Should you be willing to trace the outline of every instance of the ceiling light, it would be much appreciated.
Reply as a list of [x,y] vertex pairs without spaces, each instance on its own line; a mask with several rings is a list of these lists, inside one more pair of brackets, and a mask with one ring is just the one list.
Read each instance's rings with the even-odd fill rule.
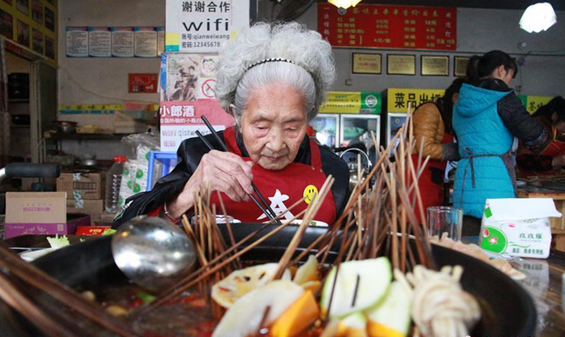
[[346,9],[350,7],[354,7],[362,0],[328,0],[328,2],[334,5],[339,8],[342,8]]
[[557,22],[555,12],[550,3],[544,2],[531,5],[526,9],[520,20],[520,27],[529,33],[535,32],[536,33],[547,30],[549,28]]

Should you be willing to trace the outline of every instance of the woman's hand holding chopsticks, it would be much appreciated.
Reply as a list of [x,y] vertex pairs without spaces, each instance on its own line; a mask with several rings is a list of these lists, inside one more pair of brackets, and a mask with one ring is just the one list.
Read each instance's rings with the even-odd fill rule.
[[238,202],[249,201],[249,195],[253,193],[252,183],[253,175],[251,171],[253,164],[251,161],[245,161],[240,157],[232,153],[212,150],[203,156],[201,161],[194,173],[185,185],[184,188],[177,198],[167,203],[166,207],[168,215],[173,218],[178,218],[189,210],[194,206],[194,199],[195,193],[208,187],[212,191],[217,191],[225,193],[232,200]]

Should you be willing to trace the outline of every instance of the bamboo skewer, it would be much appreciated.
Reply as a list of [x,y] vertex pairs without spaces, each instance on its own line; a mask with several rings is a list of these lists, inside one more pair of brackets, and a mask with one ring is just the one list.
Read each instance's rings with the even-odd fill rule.
[[14,255],[4,243],[0,241],[0,268],[7,270],[21,281],[26,283],[43,292],[74,310],[78,312],[102,327],[112,332],[121,336],[138,336],[137,334],[123,327],[123,322],[107,312],[99,306],[86,300],[71,289],[53,279],[53,278]]
[[30,300],[21,293],[19,289],[2,273],[0,273],[0,298],[25,317],[26,317],[39,329],[46,332],[48,336],[55,337],[72,337],[76,336],[70,332],[58,322],[50,317]]
[[[412,133],[408,131],[413,123],[408,113],[408,122],[397,134],[386,149],[382,150],[378,160],[365,179],[361,179],[363,172],[357,172],[360,178],[346,205],[343,213],[326,233],[315,240],[295,258],[294,262],[299,261],[317,247],[317,255],[324,263],[336,240],[341,240],[341,246],[334,263],[338,269],[340,262],[355,259],[373,258],[386,251],[391,257],[393,266],[404,271],[418,263],[433,265],[433,261],[430,257],[430,246],[426,237],[425,224],[419,224],[416,218],[416,211],[425,219],[417,182],[427,163],[428,158],[422,161],[421,153],[415,167],[411,154],[415,145]],[[172,291],[145,308],[147,310],[162,304],[213,274],[281,229],[284,225],[269,233],[265,234],[248,246],[239,251],[242,243],[259,233],[251,235],[236,244],[229,226],[228,231],[231,246],[229,250],[220,237],[217,226],[205,209],[208,203],[198,202],[198,211],[205,223],[199,226],[198,238],[203,244],[206,236],[208,252],[210,256],[207,266],[190,275]],[[330,190],[330,177],[321,189],[320,195],[307,208],[302,222],[279,263],[275,278],[280,278],[290,261],[310,221],[321,205],[321,200]],[[416,236],[417,259],[408,243],[408,236],[411,232]],[[393,152],[397,159],[394,163],[389,160],[387,154]],[[219,251],[212,254],[211,247],[220,247]],[[369,183],[374,177],[376,182],[369,188]],[[399,146],[393,147],[394,143],[399,140]],[[357,227],[349,231],[356,222]],[[414,200],[410,201],[412,195]]]
[[[227,250],[216,258],[208,263],[208,265],[200,268],[182,280],[176,285],[171,288],[164,291],[158,299],[136,310],[134,309],[130,314],[135,316],[140,313],[146,312],[161,305],[190,288],[213,273],[223,268],[226,264],[231,262],[255,247],[280,231],[297,218],[307,211],[302,211],[291,220],[277,227],[272,231],[266,234],[246,247],[219,263],[218,262],[250,239],[269,226],[270,222],[264,225],[256,231],[251,233],[247,237],[240,241],[234,246]],[[210,266],[215,263],[217,265]]]
[[[293,262],[298,262],[315,250],[322,264],[326,262],[335,243],[342,243],[334,261],[336,274],[329,302],[328,313],[330,312],[339,269],[342,262],[372,258],[385,254],[390,256],[394,267],[405,272],[419,263],[431,267],[435,267],[427,234],[424,210],[417,181],[426,168],[429,157],[423,158],[420,150],[416,164],[411,154],[416,146],[411,130],[412,122],[409,103],[407,122],[395,136],[386,148],[381,148],[377,162],[364,179],[358,155],[358,181],[352,192],[343,212],[331,227],[294,258]],[[240,257],[284,229],[292,220],[284,223],[267,233],[262,232],[283,217],[283,213],[236,243],[221,197],[219,206],[226,220],[228,236],[224,239],[216,222],[216,207],[210,203],[210,188],[195,193],[195,221],[192,226],[184,215],[181,223],[195,246],[197,257],[202,266],[174,286],[164,292],[153,302],[129,313],[130,318],[145,313],[167,302],[194,286],[199,286],[209,299],[208,289],[211,283],[218,282],[234,268],[241,268]],[[123,326],[123,322],[42,273],[8,252],[4,245],[0,243],[0,269],[10,269],[10,276],[0,270],[0,297],[52,336],[75,336],[68,329],[78,326],[61,315],[50,316],[22,292],[12,279],[19,279],[43,292],[99,325],[120,336],[138,336]],[[302,222],[279,262],[275,278],[280,278],[293,258],[307,228],[329,193],[334,179],[329,175],[320,190],[308,207],[293,219],[303,216]],[[415,248],[409,244],[409,234],[415,236]],[[396,159],[393,163],[387,156],[393,152]],[[300,200],[290,207],[288,212],[304,200]],[[417,213],[424,223],[418,223]],[[60,322],[52,317],[61,317]],[[392,145],[399,140],[399,146]]]
[[334,180],[332,175],[328,176],[321,189],[318,195],[314,197],[306,211],[306,213],[302,220],[302,222],[288,247],[279,262],[278,270],[275,274],[274,279],[279,279],[282,275],[300,242],[306,229],[310,226],[311,221],[321,206],[324,201],[326,196],[330,190]]

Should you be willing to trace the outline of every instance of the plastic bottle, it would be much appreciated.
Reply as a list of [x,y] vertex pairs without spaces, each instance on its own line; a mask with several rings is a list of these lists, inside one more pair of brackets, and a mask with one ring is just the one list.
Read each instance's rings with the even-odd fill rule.
[[108,212],[113,213],[117,212],[118,208],[118,201],[123,170],[124,164],[127,160],[127,157],[123,156],[117,156],[113,158],[114,163],[108,171],[107,170],[106,179],[105,210]]

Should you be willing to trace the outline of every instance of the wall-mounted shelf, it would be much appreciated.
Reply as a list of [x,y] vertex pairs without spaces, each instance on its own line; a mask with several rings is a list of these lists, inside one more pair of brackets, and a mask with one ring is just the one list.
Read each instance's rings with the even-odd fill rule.
[[80,141],[87,140],[120,140],[124,137],[130,134],[92,134],[84,133],[82,134],[78,133],[73,134],[53,134],[46,138],[48,139],[61,140],[76,140]]

